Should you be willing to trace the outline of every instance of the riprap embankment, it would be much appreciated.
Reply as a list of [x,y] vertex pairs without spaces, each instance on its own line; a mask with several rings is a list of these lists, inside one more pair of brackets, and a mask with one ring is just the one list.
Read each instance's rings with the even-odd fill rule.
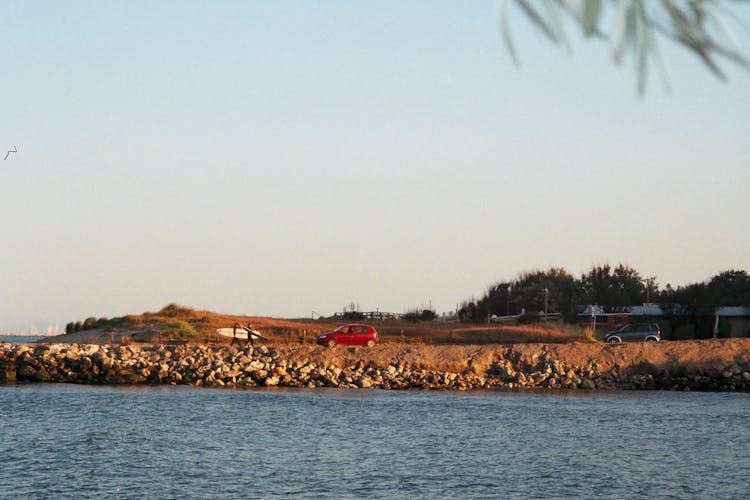
[[0,344],[0,382],[48,382],[106,384],[184,384],[215,387],[315,387],[470,390],[483,389],[579,389],[588,390],[649,389],[750,391],[750,339],[722,339],[716,340],[620,345],[584,344],[532,344],[465,346],[441,346],[388,344],[370,348],[339,347],[332,349],[309,345],[241,347],[194,345],[139,345],[119,346],[64,344]]

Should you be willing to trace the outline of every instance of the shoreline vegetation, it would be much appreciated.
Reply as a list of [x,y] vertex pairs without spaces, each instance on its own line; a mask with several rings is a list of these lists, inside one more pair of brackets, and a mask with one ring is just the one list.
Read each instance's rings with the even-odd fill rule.
[[[318,387],[443,390],[519,390],[534,389],[750,391],[750,337],[651,343],[605,344],[592,331],[555,322],[520,325],[471,325],[438,321],[416,322],[389,320],[371,322],[380,333],[382,343],[372,348],[339,346],[331,348],[315,345],[315,335],[339,326],[344,320],[280,319],[227,315],[170,305],[157,312],[111,319],[91,317],[69,333],[31,343],[0,343],[0,383],[43,382],[98,384],[181,384],[212,387]],[[215,335],[216,329],[249,322],[269,340],[262,345],[239,347],[229,345],[232,339]]]
[[560,343],[586,341],[596,341],[593,337],[586,338],[586,331],[578,326],[556,322],[525,324],[476,324],[444,321],[372,320],[357,318],[308,318],[286,319],[223,314],[210,311],[201,311],[170,303],[159,311],[113,318],[91,318],[68,324],[65,334],[44,339],[46,342],[107,344],[111,346],[134,344],[160,344],[178,341],[216,345],[229,344],[231,339],[216,335],[216,329],[231,327],[236,323],[246,325],[250,323],[275,345],[314,343],[317,335],[334,329],[342,324],[362,322],[370,324],[378,330],[383,343],[449,345],[460,344]]

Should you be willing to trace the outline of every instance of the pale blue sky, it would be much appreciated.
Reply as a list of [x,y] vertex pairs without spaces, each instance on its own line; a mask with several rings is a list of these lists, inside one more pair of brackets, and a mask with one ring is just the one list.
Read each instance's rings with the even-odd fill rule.
[[[691,55],[665,42],[661,46],[674,91],[665,95],[657,78],[650,78],[646,97],[636,97],[633,65],[613,66],[605,44],[585,43],[573,36],[573,55],[545,42],[518,11],[511,24],[523,67],[514,68],[499,32],[500,1],[222,2],[4,1],[0,49],[0,149],[16,145],[19,152],[0,164],[0,330],[24,329],[39,319],[60,324],[89,316],[112,316],[158,309],[170,302],[226,312],[283,316],[308,316],[313,310],[327,315],[349,303],[396,312],[431,303],[440,312],[521,271],[559,265],[578,275],[596,264],[625,262],[664,285],[697,282],[728,268],[750,268],[750,139],[750,72],[727,66],[730,83],[719,82]],[[734,7],[748,23],[750,6]]]

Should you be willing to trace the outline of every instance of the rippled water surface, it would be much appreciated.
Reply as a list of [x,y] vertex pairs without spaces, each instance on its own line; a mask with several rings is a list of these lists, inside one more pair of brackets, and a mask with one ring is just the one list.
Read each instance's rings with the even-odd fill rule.
[[293,496],[349,498],[592,497],[750,497],[750,394],[644,392],[569,394],[410,392],[358,390],[218,390],[184,387],[109,387],[39,384],[0,386],[0,497],[236,498]]

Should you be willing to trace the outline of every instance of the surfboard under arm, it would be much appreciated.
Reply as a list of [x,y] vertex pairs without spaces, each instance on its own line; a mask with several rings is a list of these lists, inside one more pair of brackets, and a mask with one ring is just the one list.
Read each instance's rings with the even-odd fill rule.
[[[237,328],[235,337],[235,328],[220,328],[216,330],[219,335],[232,338],[236,338],[244,340],[248,339],[248,333],[247,329],[243,328]],[[254,330],[250,330],[250,335],[252,335],[252,340],[257,339],[268,340],[259,332]]]

